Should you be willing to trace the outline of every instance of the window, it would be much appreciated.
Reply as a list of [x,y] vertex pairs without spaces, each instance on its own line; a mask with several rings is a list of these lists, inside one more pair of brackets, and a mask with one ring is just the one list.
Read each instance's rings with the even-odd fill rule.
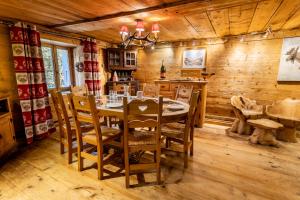
[[57,46],[55,45],[43,44],[42,47],[42,52],[45,69],[46,82],[48,89],[69,89],[72,84],[73,80],[71,70],[74,67],[71,67],[70,56],[71,49],[69,48]]

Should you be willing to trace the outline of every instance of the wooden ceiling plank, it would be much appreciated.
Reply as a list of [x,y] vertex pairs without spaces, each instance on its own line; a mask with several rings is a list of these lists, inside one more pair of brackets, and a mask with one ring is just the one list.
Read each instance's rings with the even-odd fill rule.
[[206,12],[201,12],[203,13],[199,13],[191,15],[186,15],[185,18],[192,26],[197,32],[199,34],[200,38],[205,38],[216,37],[216,36],[215,32],[207,15]]
[[[15,3],[6,1],[4,2],[0,2],[0,9],[2,10],[6,10],[10,11],[7,13],[11,16],[4,16],[5,17],[11,17],[20,16],[20,15],[24,18],[30,17],[32,18],[36,18],[30,16],[38,16],[38,18],[44,18],[44,21],[48,21],[48,22],[52,20],[58,21],[62,21],[66,22],[76,20],[83,19],[76,16],[68,14],[65,12],[58,12],[58,10],[57,9],[53,9],[53,10],[46,6],[44,7],[40,7],[41,5],[30,4],[26,1],[22,1],[22,3]],[[3,15],[1,12],[1,16],[3,16]]]
[[247,33],[249,33],[249,31],[250,27],[253,22],[254,16],[256,12],[259,2],[257,2],[252,16],[251,19],[251,21],[248,27]]
[[229,19],[229,12],[227,8],[224,8],[226,9],[212,11],[208,11],[209,18],[211,22],[212,26],[213,26],[217,36],[220,37],[222,37],[230,34]]
[[282,29],[292,29],[300,27],[300,8],[298,8],[297,12],[283,25]]
[[217,36],[216,30],[215,29],[212,23],[212,21],[209,16],[207,10],[205,13],[209,21],[210,25],[214,32],[215,36]]
[[230,34],[233,35],[238,35],[247,33],[251,22],[252,17],[256,7],[256,3],[251,3],[253,4],[248,4],[231,8],[229,10],[229,16],[230,30]]
[[207,0],[181,0],[179,1],[178,1],[167,3],[162,4],[149,7],[135,10],[116,13],[106,15],[88,19],[81,20],[70,22],[54,25],[50,26],[50,28],[54,28],[72,25],[86,23],[90,22],[99,21],[103,20],[116,18],[124,16],[127,16],[139,13],[147,12],[164,9],[172,7],[180,6],[181,5],[193,3],[198,2],[205,1]]
[[265,29],[270,26],[272,27],[272,30],[280,30],[284,25],[297,11],[300,5],[300,4],[299,0],[284,0],[277,10],[276,12],[265,27]]
[[263,31],[267,28],[266,25],[270,20],[281,4],[282,4],[283,0],[268,0],[266,1],[258,2],[257,8],[256,8],[254,16],[248,31],[249,33],[252,32],[256,32]]

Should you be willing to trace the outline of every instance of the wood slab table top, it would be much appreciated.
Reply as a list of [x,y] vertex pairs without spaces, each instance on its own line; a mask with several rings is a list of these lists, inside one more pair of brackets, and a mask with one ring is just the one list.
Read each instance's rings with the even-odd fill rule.
[[247,120],[248,123],[253,126],[256,127],[264,129],[275,129],[282,128],[283,126],[283,125],[279,123],[272,120],[267,119],[263,118],[261,119],[256,119],[252,120],[252,119]]

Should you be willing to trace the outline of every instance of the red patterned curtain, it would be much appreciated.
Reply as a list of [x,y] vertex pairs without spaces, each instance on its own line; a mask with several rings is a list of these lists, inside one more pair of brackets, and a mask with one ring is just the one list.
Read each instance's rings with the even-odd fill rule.
[[81,44],[83,47],[84,63],[85,83],[87,84],[89,92],[94,95],[99,96],[101,92],[99,68],[98,63],[98,53],[96,41],[95,39],[86,38],[88,39],[82,41]]
[[33,25],[33,27],[20,22],[13,26],[10,27],[10,35],[13,53],[13,58],[16,76],[19,98],[22,111],[26,137],[29,144],[32,143],[33,139],[41,139],[48,136],[49,132],[54,131],[54,125],[52,119],[49,103],[47,87],[45,81],[45,73],[41,50],[40,34]]

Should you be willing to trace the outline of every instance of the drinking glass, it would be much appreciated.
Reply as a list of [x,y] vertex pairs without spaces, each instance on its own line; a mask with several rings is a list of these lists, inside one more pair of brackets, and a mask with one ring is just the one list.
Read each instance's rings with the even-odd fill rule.
[[143,97],[143,91],[137,91],[137,97],[138,99],[142,99]]

